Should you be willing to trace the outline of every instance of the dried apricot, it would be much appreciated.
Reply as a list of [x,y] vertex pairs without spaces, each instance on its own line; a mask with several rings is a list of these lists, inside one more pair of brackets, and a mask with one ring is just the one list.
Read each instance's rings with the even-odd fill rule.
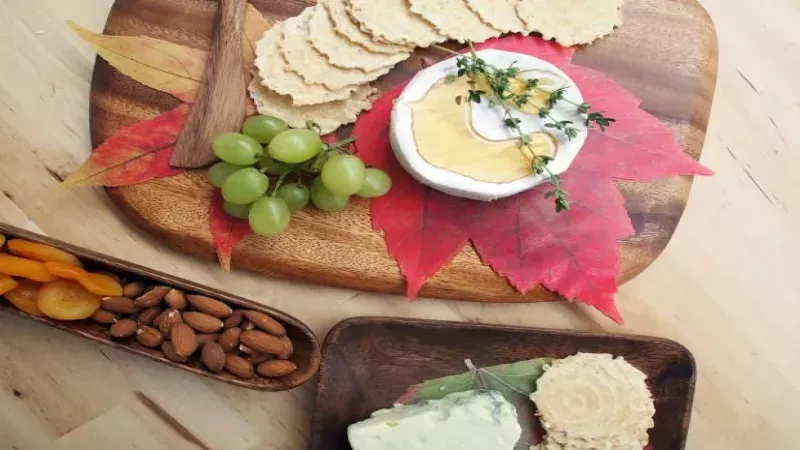
[[4,295],[7,300],[20,310],[28,314],[35,316],[43,316],[37,305],[37,295],[41,284],[27,279],[20,279],[16,288],[8,292]]
[[78,282],[89,291],[94,294],[102,296],[121,296],[123,292],[122,285],[116,280],[107,276],[95,273],[90,273],[79,267],[67,263],[50,261],[44,263],[45,268],[52,274],[58,277]]
[[18,286],[18,282],[11,277],[6,275],[0,275],[0,296],[12,290]]
[[79,320],[91,317],[100,306],[100,297],[90,292],[83,286],[72,281],[64,280],[56,280],[42,286],[39,290],[37,297],[37,305],[43,314],[49,317],[60,320]]
[[8,241],[8,249],[9,253],[22,257],[44,262],[52,261],[65,263],[77,266],[83,266],[78,258],[71,254],[51,246],[32,242],[20,239],[13,239]]
[[2,253],[0,253],[0,273],[12,276],[25,278],[40,282],[47,282],[54,281],[57,277],[48,271],[41,262]]

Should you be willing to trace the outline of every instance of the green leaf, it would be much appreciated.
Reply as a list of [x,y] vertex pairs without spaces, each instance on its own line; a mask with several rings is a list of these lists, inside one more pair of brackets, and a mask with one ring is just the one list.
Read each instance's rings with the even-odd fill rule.
[[538,358],[530,360],[483,368],[476,368],[469,359],[465,361],[469,371],[464,373],[426,381],[410,387],[405,394],[398,399],[397,403],[410,404],[443,398],[451,393],[485,389],[498,391],[510,402],[515,406],[523,430],[520,440],[521,444],[531,445],[538,440],[535,434],[536,425],[535,405],[530,399],[530,395],[535,392],[538,379],[544,374],[545,367],[554,363],[552,358]]
[[450,84],[454,82],[458,77],[454,74],[448,74],[445,78],[445,82],[446,84]]

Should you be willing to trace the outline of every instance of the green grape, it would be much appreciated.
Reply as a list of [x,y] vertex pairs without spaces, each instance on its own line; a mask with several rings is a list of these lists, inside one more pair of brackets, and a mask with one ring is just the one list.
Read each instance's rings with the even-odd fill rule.
[[258,163],[259,167],[264,170],[265,173],[272,175],[281,175],[288,172],[292,169],[290,165],[281,162],[275,161],[272,157],[265,153]]
[[260,198],[251,206],[249,214],[249,222],[252,229],[256,234],[264,236],[272,236],[281,233],[288,225],[291,213],[285,201],[279,198],[269,196]]
[[311,164],[304,170],[311,173],[320,173],[325,164],[332,157],[334,153],[330,152],[324,152],[326,153],[321,153],[315,158]]
[[324,185],[320,176],[313,181],[311,188],[311,199],[316,207],[322,210],[332,212],[344,209],[347,205],[349,200],[349,196],[338,195],[331,192]]
[[322,147],[322,142],[319,136],[315,131],[307,129],[291,129],[280,133],[272,140],[268,146],[268,153],[276,160],[287,163],[301,163],[309,160],[319,153]]
[[304,186],[299,185],[295,183],[283,184],[278,188],[275,195],[284,200],[291,211],[299,210],[305,207],[310,201],[310,194],[309,189]]
[[392,185],[391,178],[384,172],[378,169],[372,168],[367,168],[365,171],[365,179],[363,185],[356,194],[359,196],[367,198],[373,198],[383,196],[388,192]]
[[249,167],[240,170],[230,175],[225,181],[222,186],[222,194],[225,201],[236,204],[248,204],[255,201],[265,194],[269,186],[269,178],[253,167]]
[[336,194],[346,196],[354,194],[363,186],[365,178],[365,167],[362,161],[353,155],[340,155],[332,156],[329,160],[323,167],[321,174],[322,181],[327,189]]
[[216,187],[220,188],[226,179],[233,173],[245,167],[231,164],[224,162],[219,162],[209,167],[208,175],[212,184]]
[[257,115],[248,118],[243,122],[242,133],[251,137],[262,144],[267,144],[278,134],[288,129],[286,122],[278,118],[270,116]]
[[226,212],[226,213],[232,217],[240,219],[247,219],[249,215],[250,204],[236,204],[228,202],[224,202],[223,208]]
[[212,143],[212,147],[215,155],[225,162],[237,165],[252,165],[256,163],[264,152],[263,148],[256,140],[249,136],[242,134],[229,132],[218,135]]

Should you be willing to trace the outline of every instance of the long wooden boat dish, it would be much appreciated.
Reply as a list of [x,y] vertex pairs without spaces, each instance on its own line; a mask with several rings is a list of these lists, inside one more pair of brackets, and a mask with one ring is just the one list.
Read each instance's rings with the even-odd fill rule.
[[135,340],[117,341],[111,339],[108,333],[108,327],[89,320],[75,321],[59,321],[43,317],[32,316],[18,309],[6,301],[0,301],[0,311],[13,314],[116,348],[202,376],[245,388],[266,391],[280,391],[294,388],[303,384],[317,373],[320,363],[320,345],[313,331],[299,319],[273,308],[215,289],[131,263],[104,255],[60,241],[0,223],[0,232],[8,239],[18,238],[49,245],[68,252],[80,258],[86,267],[94,271],[107,271],[126,279],[142,281],[147,284],[172,286],[189,294],[199,294],[223,301],[231,305],[268,313],[286,328],[288,337],[293,341],[294,353],[290,360],[299,367],[294,373],[280,378],[266,378],[258,376],[248,380],[241,379],[225,372],[216,374],[204,369],[195,357],[185,364],[175,363],[165,358],[158,349],[152,349],[139,345]]

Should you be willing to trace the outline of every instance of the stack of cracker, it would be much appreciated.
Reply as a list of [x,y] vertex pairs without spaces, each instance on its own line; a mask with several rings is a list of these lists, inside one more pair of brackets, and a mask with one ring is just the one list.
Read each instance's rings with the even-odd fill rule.
[[478,43],[505,33],[522,33],[541,32],[546,39],[555,39],[564,46],[588,43],[610,32],[621,20],[619,11],[623,0],[320,0],[317,5],[305,9],[297,16],[276,24],[264,34],[257,47],[256,75],[250,86],[250,92],[260,113],[280,117],[291,127],[305,127],[308,121],[316,122],[323,134],[332,132],[342,125],[354,122],[358,114],[371,107],[371,98],[377,91],[369,83],[386,74],[397,64],[408,58],[416,47],[425,47],[451,40]]

